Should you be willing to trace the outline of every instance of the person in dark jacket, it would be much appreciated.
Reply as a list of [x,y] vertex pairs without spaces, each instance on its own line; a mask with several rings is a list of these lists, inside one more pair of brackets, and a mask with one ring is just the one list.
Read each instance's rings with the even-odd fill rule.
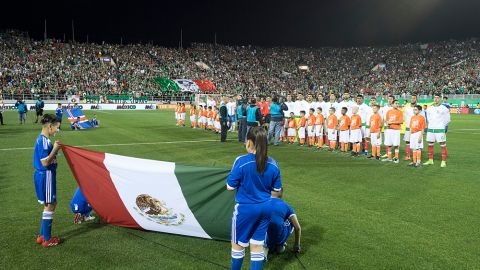
[[222,98],[221,105],[219,111],[219,117],[221,129],[221,142],[226,142],[228,127],[228,114],[226,104],[228,101],[228,100],[225,96],[223,97]]
[[245,143],[246,134],[247,130],[246,121],[246,117],[247,101],[243,100],[241,96],[239,96],[238,104],[237,108],[237,112],[238,132],[238,138],[239,142]]

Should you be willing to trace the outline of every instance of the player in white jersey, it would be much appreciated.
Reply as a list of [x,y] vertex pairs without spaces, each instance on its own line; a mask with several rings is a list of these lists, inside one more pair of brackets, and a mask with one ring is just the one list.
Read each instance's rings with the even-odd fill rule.
[[448,154],[446,146],[446,135],[445,130],[446,126],[450,123],[450,112],[447,107],[442,105],[442,101],[441,94],[437,93],[434,97],[434,104],[428,108],[426,112],[427,124],[427,133],[426,140],[428,143],[428,156],[429,160],[423,165],[433,165],[434,143],[437,142],[440,144],[442,151],[442,158],[441,167],[446,167],[446,158]]
[[[384,129],[386,129],[386,123],[385,119],[386,117],[386,113],[393,108],[392,105],[394,98],[393,94],[388,96],[387,104],[384,104],[382,108],[381,106],[380,112],[379,112],[382,117],[382,120],[384,125]],[[381,157],[383,158],[387,158],[387,153],[386,153]]]
[[349,92],[344,92],[343,97],[342,95],[342,100],[339,104],[340,109],[341,108],[346,107],[347,109],[347,116],[349,116],[349,118],[352,114],[352,108],[357,104],[351,100],[350,101],[350,96]]
[[234,99],[232,98],[230,98],[228,103],[226,104],[228,117],[229,118],[228,120],[230,123],[230,130],[228,131],[235,131],[236,113],[236,103]]
[[414,114],[414,109],[417,104],[417,96],[416,94],[412,94],[410,102],[410,104],[405,106],[404,109],[404,117],[406,126],[405,135],[404,133],[405,149],[406,155],[405,160],[409,160],[411,159],[410,154],[410,121],[412,117]]
[[300,116],[300,112],[303,111],[308,112],[310,107],[308,102],[305,99],[304,101],[304,97],[302,94],[298,94],[297,97],[297,101],[296,99],[294,108],[295,110],[294,112],[296,117],[299,116]]
[[[326,103],[327,110],[329,113],[330,109],[331,108],[335,108],[334,113],[336,116],[338,120],[339,118],[339,113],[337,112],[340,112],[340,117],[341,115],[341,109],[338,104],[336,95],[332,93],[329,96],[329,101],[327,102]],[[325,142],[325,144],[330,145],[330,141],[328,134],[327,134]],[[339,138],[337,137],[336,137],[337,139]],[[328,116],[327,117],[328,119]]]
[[307,98],[306,100],[308,104],[308,112],[311,109],[315,110],[314,111],[315,116],[316,114],[316,102],[314,100],[312,95],[308,93]]
[[362,120],[361,131],[362,139],[363,151],[366,156],[367,156],[369,147],[367,139],[369,136],[369,128],[366,128],[370,117],[373,113],[373,112],[372,108],[368,105],[364,103],[364,99],[363,95],[359,94],[358,94],[356,98],[356,105],[354,106],[358,107],[358,113],[360,116]]

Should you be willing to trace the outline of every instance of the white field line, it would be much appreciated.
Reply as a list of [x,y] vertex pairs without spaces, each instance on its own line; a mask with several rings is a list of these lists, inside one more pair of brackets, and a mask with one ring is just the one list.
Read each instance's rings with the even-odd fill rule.
[[[208,140],[200,140],[178,141],[172,141],[152,142],[148,142],[130,143],[126,143],[106,144],[84,145],[79,145],[75,147],[104,147],[119,146],[123,146],[144,145],[149,145],[168,144],[189,143],[213,142],[219,142],[218,138],[217,140],[210,139]],[[0,148],[0,151],[6,151],[25,150],[32,150],[35,148],[31,147],[23,147],[19,148]],[[232,140],[234,139],[230,139],[230,141]]]

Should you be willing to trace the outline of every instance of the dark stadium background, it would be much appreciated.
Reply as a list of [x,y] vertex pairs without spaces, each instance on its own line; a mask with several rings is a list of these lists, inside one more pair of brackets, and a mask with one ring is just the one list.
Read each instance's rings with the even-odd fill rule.
[[75,40],[85,42],[88,33],[90,42],[99,42],[120,43],[121,37],[124,43],[149,42],[165,46],[178,46],[180,38],[180,29],[183,29],[183,45],[187,47],[190,42],[213,42],[217,32],[217,42],[222,44],[307,47],[328,46],[388,45],[410,42],[426,42],[439,40],[458,39],[480,36],[480,17],[477,13],[480,9],[480,1],[468,0],[372,0],[298,1],[247,1],[5,1],[1,3],[0,29],[17,29],[28,31],[31,37],[42,40],[44,29],[44,19],[47,19],[48,36],[63,39],[64,33],[67,39],[71,39],[72,18],[75,26]]

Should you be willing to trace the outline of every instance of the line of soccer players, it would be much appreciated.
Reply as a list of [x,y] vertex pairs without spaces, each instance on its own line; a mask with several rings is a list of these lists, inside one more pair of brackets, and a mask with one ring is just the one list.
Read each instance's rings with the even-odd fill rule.
[[[304,101],[300,95],[295,102],[291,102],[291,96],[287,97],[286,103],[289,109],[285,114],[284,130],[282,140],[288,143],[294,143],[298,139],[299,145],[315,146],[320,149],[325,147],[332,151],[338,149],[342,152],[351,152],[352,156],[358,156],[362,153],[368,155],[369,149],[371,143],[371,154],[367,157],[388,162],[399,163],[399,149],[401,138],[401,127],[405,122],[406,128],[404,136],[406,156],[404,160],[412,160],[409,165],[417,167],[421,165],[421,152],[423,148],[424,133],[428,144],[428,161],[423,165],[433,165],[434,143],[438,141],[442,150],[442,158],[441,167],[446,167],[447,150],[446,145],[446,133],[450,118],[448,104],[442,103],[441,94],[435,94],[434,103],[431,107],[417,105],[417,95],[412,95],[410,101],[402,111],[398,101],[392,96],[388,96],[388,103],[382,107],[378,105],[375,98],[370,99],[370,105],[365,104],[362,95],[358,95],[355,102],[351,101],[347,92],[341,102],[336,102],[336,96],[332,94],[329,102],[324,102],[322,93],[318,97],[318,102],[312,102]],[[383,144],[385,148],[385,155],[381,156],[382,134],[383,129]]]

